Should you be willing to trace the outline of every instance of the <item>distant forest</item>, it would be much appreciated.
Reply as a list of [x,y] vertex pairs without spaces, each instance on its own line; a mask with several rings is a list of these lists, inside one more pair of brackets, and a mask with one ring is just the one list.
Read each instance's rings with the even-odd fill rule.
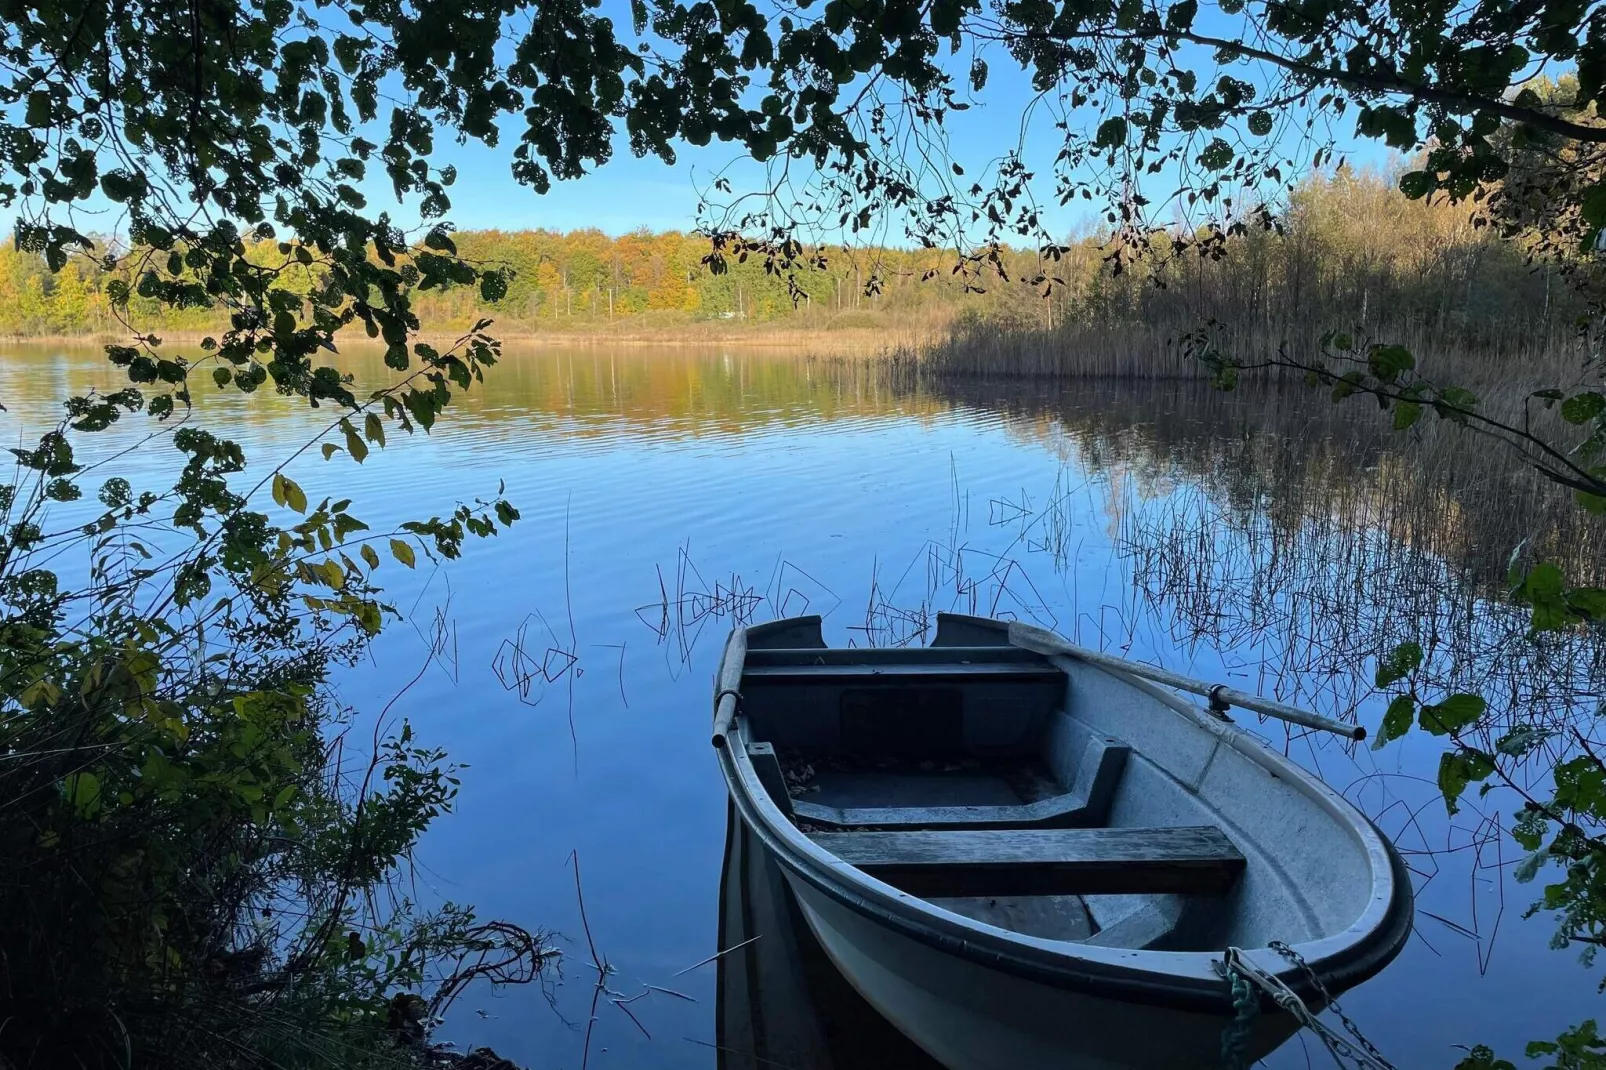
[[[728,271],[717,275],[703,263],[709,240],[695,233],[639,231],[613,238],[597,230],[465,231],[454,236],[462,255],[513,269],[508,293],[493,305],[468,286],[416,294],[418,312],[430,324],[445,331],[491,315],[504,334],[602,330],[612,326],[737,322],[802,328],[871,327],[895,321],[938,325],[957,319],[1026,328],[1133,323],[1170,325],[1211,318],[1243,325],[1409,323],[1419,330],[1499,336],[1569,320],[1577,312],[1566,284],[1547,269],[1531,269],[1518,249],[1470,223],[1466,209],[1408,199],[1397,191],[1393,174],[1343,170],[1306,179],[1294,192],[1278,231],[1255,232],[1229,243],[1223,259],[1207,261],[1191,251],[1167,263],[1163,234],[1154,240],[1160,287],[1142,266],[1115,275],[1103,258],[1105,236],[1095,232],[1069,241],[1069,254],[1053,264],[1028,251],[1001,249],[998,258],[1006,277],[974,279],[983,292],[966,292],[951,250],[823,248],[825,267],[801,270],[799,279],[808,296],[795,304],[784,280],[765,272],[762,257],[730,258]],[[116,333],[105,287],[116,278],[137,292],[138,248],[110,268],[81,256],[54,276],[35,253],[0,249],[0,335],[35,336]],[[210,308],[158,311],[154,301],[134,296],[129,306],[137,327],[198,332],[222,326],[220,314]],[[1028,281],[1041,274],[1060,280],[1047,295]],[[271,244],[262,246],[263,262],[276,258]]]

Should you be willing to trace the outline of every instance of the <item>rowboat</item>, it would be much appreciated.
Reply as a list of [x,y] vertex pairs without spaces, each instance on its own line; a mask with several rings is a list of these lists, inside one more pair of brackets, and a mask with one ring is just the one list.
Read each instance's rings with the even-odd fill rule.
[[[1268,1054],[1300,1028],[1298,1020],[1265,998],[1256,1015],[1239,1014],[1220,966],[1229,947],[1247,969],[1278,979],[1312,1011],[1386,967],[1409,937],[1414,908],[1408,872],[1388,840],[1351,804],[1231,719],[1234,705],[1355,736],[1358,732],[1303,711],[1086,650],[1031,625],[942,613],[929,648],[828,649],[818,617],[793,618],[733,631],[717,677],[713,739],[735,811],[779,870],[820,947],[850,985],[900,1032],[951,1070],[1220,1066],[1224,1029],[1248,1061]],[[1174,688],[1207,693],[1208,704],[1186,700]]]

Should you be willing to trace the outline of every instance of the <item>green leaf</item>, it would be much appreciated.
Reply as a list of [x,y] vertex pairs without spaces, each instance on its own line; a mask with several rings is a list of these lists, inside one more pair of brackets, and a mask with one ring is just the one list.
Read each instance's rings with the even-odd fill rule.
[[[930,23],[932,31],[940,37],[949,37],[957,32],[964,7],[956,0],[935,0],[930,6]],[[874,53],[879,56],[879,47]]]
[[74,483],[65,478],[57,478],[49,481],[45,486],[44,491],[46,498],[54,501],[65,502],[78,500],[82,495],[81,489]]
[[1560,413],[1563,419],[1575,425],[1587,422],[1606,410],[1606,397],[1597,392],[1588,392],[1574,395],[1561,402]]
[[1364,377],[1363,373],[1356,371],[1351,371],[1345,373],[1335,384],[1331,393],[1331,397],[1334,402],[1341,401],[1353,395]]
[[1197,161],[1204,169],[1215,171],[1222,170],[1230,166],[1236,156],[1231,144],[1222,138],[1216,137],[1200,154]]
[[55,703],[60,700],[60,689],[55,683],[47,678],[41,677],[24,688],[17,696],[17,700],[22,707],[30,709]]
[[970,72],[970,84],[973,92],[979,92],[985,87],[988,76],[988,66],[982,58],[978,57],[972,61]]
[[377,604],[369,600],[365,600],[358,603],[352,612],[352,616],[367,635],[371,636],[378,634],[382,627],[382,619],[380,610]]
[[282,507],[286,506],[285,485],[285,479],[282,473],[274,472],[271,482],[271,495],[274,503]]
[[331,558],[309,567],[322,576],[325,582],[332,590],[340,591],[346,587],[346,576],[339,563]]
[[1485,1045],[1478,1045],[1471,1048],[1467,1056],[1456,1064],[1454,1070],[1516,1070],[1515,1065],[1508,1060],[1496,1058],[1492,1049]]
[[1438,397],[1434,402],[1434,410],[1440,418],[1459,424],[1465,425],[1467,421],[1466,411],[1474,410],[1479,404],[1478,396],[1463,388],[1457,387],[1447,387],[1440,391]]
[[1413,357],[1409,350],[1400,345],[1374,345],[1368,355],[1368,367],[1372,374],[1383,383],[1393,383],[1403,371],[1411,370],[1415,366]]
[[1606,620],[1606,590],[1598,588],[1574,588],[1566,593],[1565,599],[1569,607],[1582,618],[1594,621]]
[[1101,123],[1097,130],[1094,142],[1094,147],[1115,149],[1125,145],[1127,137],[1128,124],[1124,118],[1118,116],[1107,119]]
[[1458,751],[1441,754],[1437,780],[1449,814],[1453,816],[1459,812],[1459,799],[1469,784],[1482,781],[1494,772],[1494,763],[1487,755],[1469,748],[1464,748]]
[[1606,223],[1606,183],[1599,183],[1585,191],[1580,199],[1581,216],[1588,223],[1597,228]]
[[1380,659],[1375,675],[1375,686],[1379,688],[1387,687],[1408,675],[1421,665],[1424,655],[1422,647],[1414,642],[1407,642],[1399,645],[1385,657]]
[[450,237],[448,230],[443,226],[437,226],[425,234],[424,243],[427,248],[447,253],[455,256],[457,252],[456,246]]
[[368,525],[347,513],[338,513],[333,519],[333,526],[336,542],[343,543],[347,535],[355,531],[368,530]]
[[277,478],[283,498],[282,504],[298,513],[305,514],[307,507],[307,500],[304,492],[295,482],[279,474]]
[[90,817],[100,809],[101,783],[96,774],[86,771],[70,774],[64,781],[65,797],[69,804],[73,806],[81,816]]
[[1398,184],[1400,191],[1409,199],[1420,199],[1432,192],[1436,185],[1435,175],[1426,171],[1413,171],[1402,175]]
[[406,409],[427,433],[433,425],[438,412],[435,392],[415,389],[407,392],[403,399]]
[[381,447],[385,448],[385,433],[383,423],[376,413],[371,412],[366,415],[364,427],[364,434],[368,441]]
[[482,276],[480,282],[480,290],[482,298],[486,301],[493,303],[499,301],[506,295],[508,288],[508,281],[505,273],[501,271],[491,271]]
[[1589,1019],[1558,1034],[1555,1041],[1532,1041],[1525,1046],[1525,1054],[1531,1059],[1549,1055],[1559,1055],[1558,1059],[1551,1065],[1550,1070],[1598,1070],[1606,1061],[1606,1041],[1599,1036],[1597,1022],[1593,1019]]
[[1451,695],[1439,703],[1423,706],[1420,712],[1419,723],[1423,729],[1434,735],[1439,736],[1458,731],[1475,723],[1487,709],[1487,702],[1479,696],[1461,693]]
[[1559,568],[1552,563],[1544,562],[1534,567],[1527,575],[1516,593],[1519,599],[1530,604],[1532,608],[1531,626],[1538,631],[1553,631],[1562,629],[1575,622],[1563,594],[1564,578]]
[[415,566],[415,557],[413,548],[405,541],[398,539],[390,539],[390,546],[391,551],[396,560],[410,569]]
[[1380,731],[1374,745],[1374,749],[1380,748],[1387,743],[1406,734],[1412,724],[1415,710],[1414,702],[1410,695],[1399,695],[1392,700],[1385,713]]
[[1394,430],[1399,431],[1408,429],[1418,421],[1422,413],[1422,405],[1416,402],[1401,401],[1396,406],[1392,423]]
[[1266,111],[1257,111],[1250,115],[1248,122],[1248,128],[1252,134],[1263,137],[1268,135],[1273,131],[1274,121],[1270,113]]
[[371,544],[365,543],[361,548],[360,554],[365,562],[371,570],[379,568],[380,564],[380,557]]
[[1555,788],[1551,806],[1552,811],[1576,810],[1599,818],[1606,807],[1606,771],[1592,755],[1581,754],[1556,766],[1551,773]]
[[1527,856],[1513,868],[1512,875],[1519,883],[1529,883],[1536,877],[1539,871],[1550,858],[1549,851],[1535,851]]
[[52,104],[50,94],[42,90],[36,90],[29,93],[24,115],[24,119],[27,125],[34,128],[41,128],[48,127],[52,120]]
[[349,420],[343,420],[340,426],[345,438],[346,449],[358,463],[363,463],[369,451],[368,445],[358,433]]
[[1382,137],[1390,146],[1401,149],[1410,149],[1417,143],[1417,130],[1415,122],[1404,110],[1394,107],[1363,107],[1358,115],[1357,132],[1366,137]]

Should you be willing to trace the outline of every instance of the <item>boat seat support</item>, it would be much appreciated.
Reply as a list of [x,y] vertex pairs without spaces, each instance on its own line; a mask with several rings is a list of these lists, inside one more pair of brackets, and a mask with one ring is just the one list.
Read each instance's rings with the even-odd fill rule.
[[747,754],[762,785],[773,802],[789,817],[793,816],[793,805],[786,783],[783,771],[773,745],[767,742],[749,742],[746,746]]
[[923,897],[1141,894],[1169,893],[1215,895],[1228,891],[1244,868],[1245,859],[1221,829],[1212,825],[1195,827],[982,831],[931,831],[814,833],[810,838],[841,861],[906,892]]

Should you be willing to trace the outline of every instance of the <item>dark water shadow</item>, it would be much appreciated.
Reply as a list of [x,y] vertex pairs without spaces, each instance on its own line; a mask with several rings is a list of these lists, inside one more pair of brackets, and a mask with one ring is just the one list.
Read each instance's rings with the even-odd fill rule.
[[938,1064],[879,1015],[839,974],[810,931],[776,863],[729,804],[721,885],[716,1020],[718,1070],[881,1070],[892,1067],[914,1070],[943,1070]]

